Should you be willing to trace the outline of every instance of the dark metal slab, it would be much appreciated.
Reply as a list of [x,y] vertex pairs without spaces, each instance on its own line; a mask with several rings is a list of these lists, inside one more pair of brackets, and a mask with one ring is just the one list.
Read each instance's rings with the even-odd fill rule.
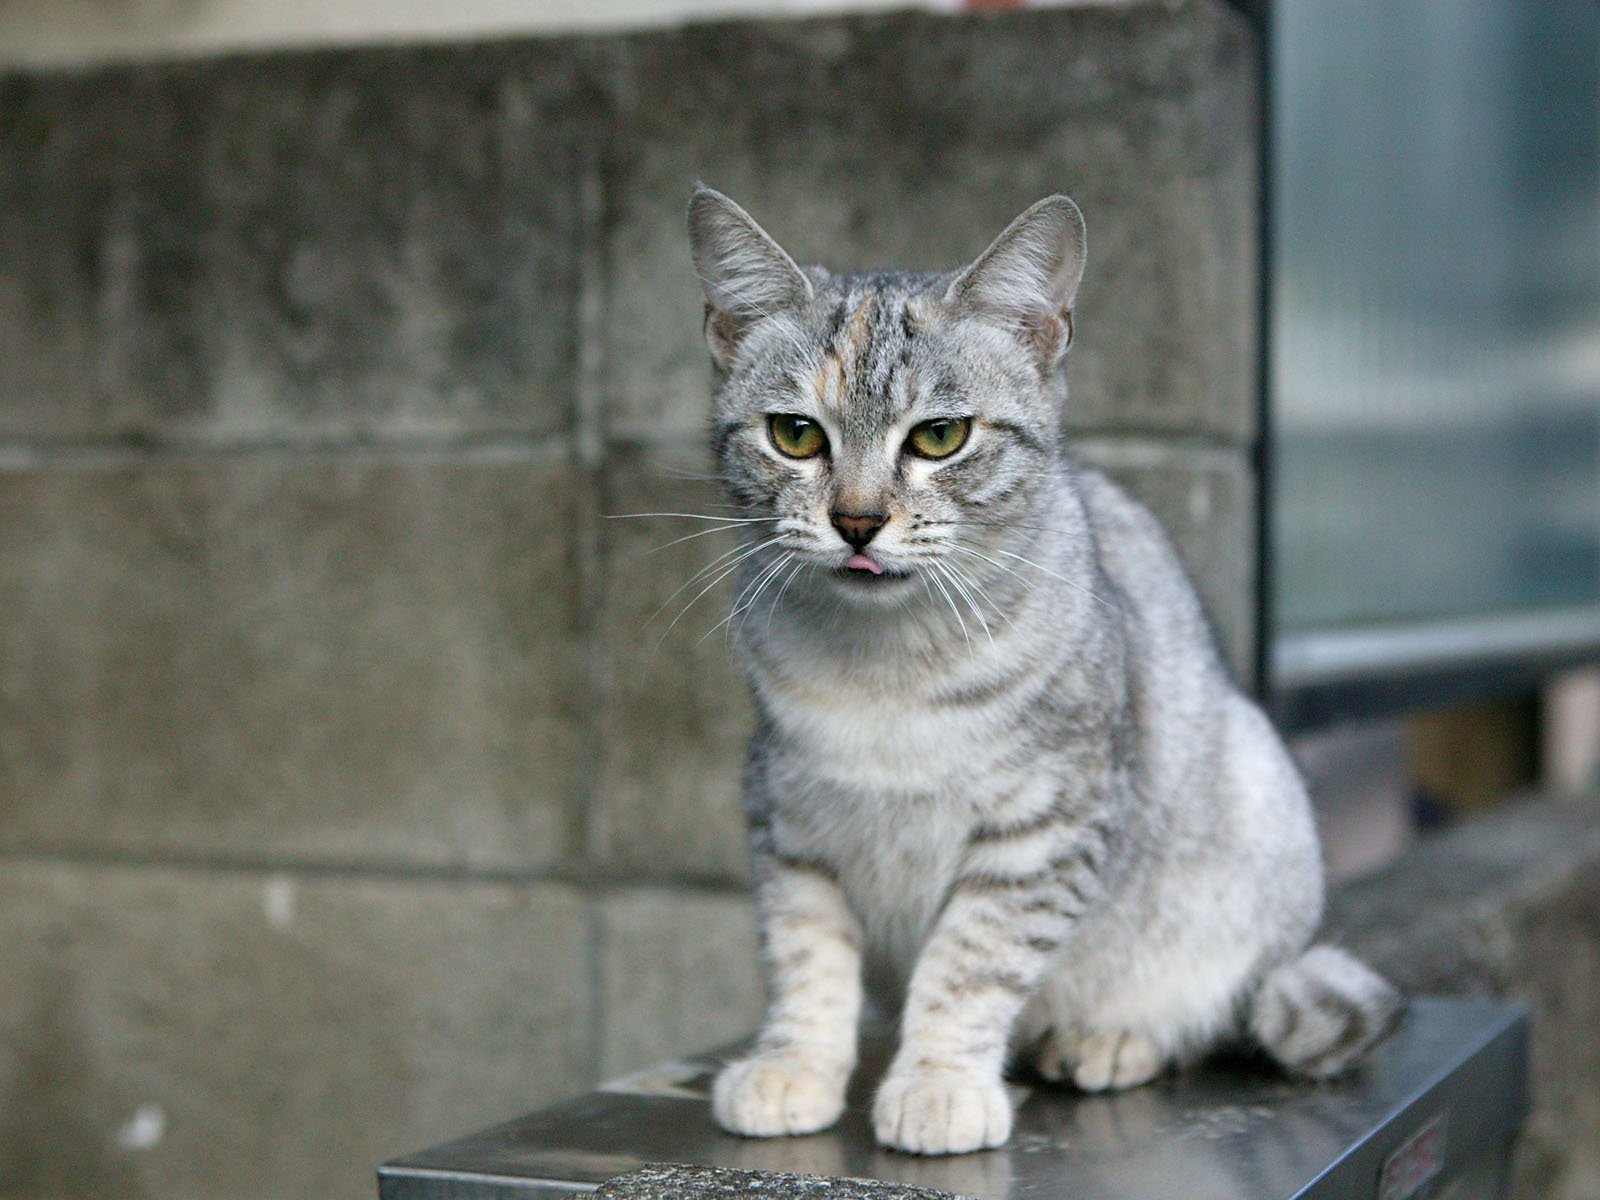
[[1127,1093],[1095,1097],[1044,1084],[1017,1084],[1017,1129],[1006,1148],[964,1156],[924,1158],[882,1150],[872,1140],[866,1114],[888,1050],[884,1038],[869,1038],[845,1116],[833,1131],[798,1139],[745,1139],[721,1133],[709,1116],[707,1092],[721,1054],[670,1063],[607,1085],[595,1093],[381,1167],[380,1200],[526,1200],[590,1190],[612,1176],[655,1162],[863,1177],[934,1188],[989,1200],[1099,1200],[1172,1196],[1209,1200],[1430,1196],[1454,1181],[1457,1196],[1494,1196],[1526,1103],[1526,1017],[1519,1008],[1483,999],[1416,1000],[1398,1031],[1351,1078],[1331,1084],[1290,1083],[1256,1062],[1218,1062]]

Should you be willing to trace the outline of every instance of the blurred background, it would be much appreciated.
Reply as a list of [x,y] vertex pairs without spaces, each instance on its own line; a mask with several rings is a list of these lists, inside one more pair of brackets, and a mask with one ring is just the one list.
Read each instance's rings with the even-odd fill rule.
[[804,263],[944,269],[969,260],[1027,203],[1064,189],[1085,209],[1091,246],[1063,417],[1077,453],[1141,494],[1174,533],[1237,676],[1275,711],[1313,785],[1333,879],[1331,928],[1410,987],[1514,995],[1535,1011],[1535,1101],[1515,1183],[1520,1196],[1600,1197],[1600,283],[1600,9],[1590,0],[1131,0],[1033,5],[772,0],[463,0],[449,7],[392,0],[0,0],[0,1198],[370,1196],[375,1163],[744,1032],[761,1004],[736,789],[749,708],[717,625],[730,597],[676,590],[728,544],[685,519],[607,520],[626,513],[716,511],[702,440],[708,378],[681,213],[696,178],[738,198]]

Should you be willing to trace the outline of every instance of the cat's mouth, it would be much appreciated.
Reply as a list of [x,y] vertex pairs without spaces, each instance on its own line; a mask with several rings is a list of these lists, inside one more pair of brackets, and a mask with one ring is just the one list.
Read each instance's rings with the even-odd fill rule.
[[886,566],[868,552],[857,551],[841,565],[833,570],[834,577],[859,586],[869,586],[908,578],[910,573]]

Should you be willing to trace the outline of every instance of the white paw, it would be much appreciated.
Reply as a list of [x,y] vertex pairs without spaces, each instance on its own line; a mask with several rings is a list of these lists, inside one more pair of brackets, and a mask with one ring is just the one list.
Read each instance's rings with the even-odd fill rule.
[[1070,1076],[1078,1059],[1083,1040],[1082,1034],[1071,1034],[1052,1027],[1028,1053],[1034,1069],[1041,1077],[1052,1082],[1058,1082]]
[[820,1069],[791,1054],[758,1055],[728,1064],[714,1082],[712,1094],[712,1113],[719,1124],[728,1131],[746,1136],[764,1137],[815,1133],[833,1124],[843,1112],[848,1069]]
[[1092,1092],[1130,1088],[1152,1080],[1165,1067],[1165,1059],[1157,1044],[1145,1035],[1119,1030],[1093,1032],[1082,1039],[1076,1047],[1076,1064],[1073,1075],[1074,1083],[1082,1090]]
[[1010,1135],[1013,1116],[1009,1098],[999,1078],[976,1072],[928,1069],[890,1072],[881,1085],[873,1108],[876,1139],[885,1146],[919,1154],[949,1154],[964,1153],[1002,1145]]

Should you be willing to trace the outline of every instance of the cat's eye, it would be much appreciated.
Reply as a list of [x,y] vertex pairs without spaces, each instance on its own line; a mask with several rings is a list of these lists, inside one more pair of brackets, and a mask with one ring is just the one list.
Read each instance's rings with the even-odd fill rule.
[[788,457],[802,459],[814,457],[827,448],[827,438],[819,424],[805,417],[793,414],[775,414],[768,418],[769,436],[775,448]]
[[938,418],[920,423],[912,429],[906,443],[907,450],[920,457],[931,459],[940,459],[948,457],[960,449],[967,441],[971,427],[971,418]]

